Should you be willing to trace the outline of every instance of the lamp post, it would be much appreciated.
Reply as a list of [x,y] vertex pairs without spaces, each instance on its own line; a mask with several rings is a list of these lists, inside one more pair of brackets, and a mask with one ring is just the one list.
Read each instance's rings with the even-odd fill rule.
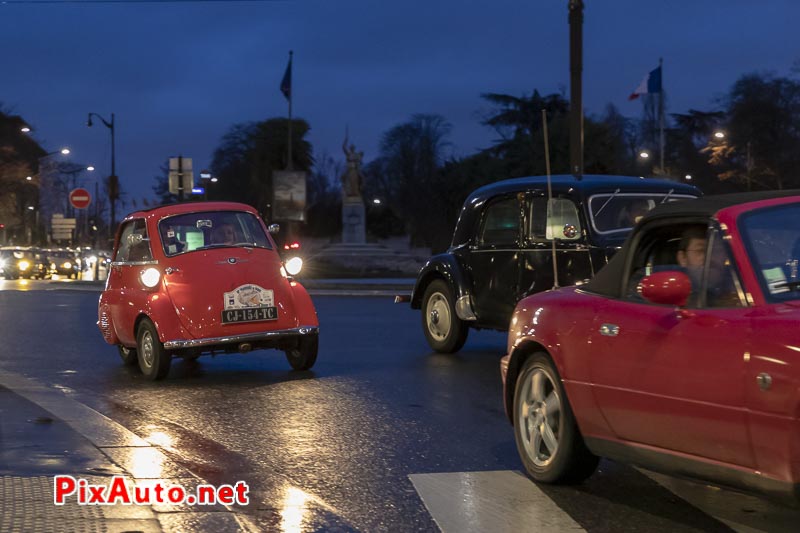
[[92,120],[92,116],[96,117],[110,130],[111,140],[111,174],[109,177],[109,199],[111,204],[109,232],[110,239],[113,235],[115,223],[115,211],[116,201],[119,195],[118,186],[118,178],[115,172],[115,116],[112,112],[110,122],[105,120],[102,116],[93,112],[89,112],[87,120],[87,126],[90,127],[93,125]]
[[[47,225],[52,214],[56,212],[62,212],[60,202],[66,192],[60,176],[61,168],[58,164],[53,162],[49,157],[56,155],[66,156],[71,154],[70,148],[64,147],[58,150],[48,152],[38,159],[38,174],[37,193],[34,205],[28,207],[34,207],[33,228],[38,231],[38,225],[40,220]],[[26,177],[26,181],[34,181],[32,180]]]

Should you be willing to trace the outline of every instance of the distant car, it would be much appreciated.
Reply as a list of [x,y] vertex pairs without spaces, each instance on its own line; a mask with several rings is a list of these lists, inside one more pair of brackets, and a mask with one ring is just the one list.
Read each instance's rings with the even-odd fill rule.
[[30,279],[44,279],[47,275],[47,269],[43,257],[38,249],[29,247],[15,247],[3,247],[5,263],[4,271],[8,272],[7,280],[11,277]]
[[588,284],[532,295],[518,302],[509,329],[508,354],[501,361],[505,409],[512,423],[519,454],[530,477],[541,482],[573,482],[592,475],[600,455],[676,475],[688,475],[716,483],[790,497],[800,496],[800,199],[797,191],[725,195],[660,206],[644,217],[619,252]]
[[0,249],[0,275],[2,275],[4,279],[9,280],[18,279],[20,276],[20,271],[17,259],[14,254],[13,249]]
[[48,272],[50,276],[55,275],[66,277],[73,279],[77,279],[81,271],[80,259],[75,253],[68,250],[46,250],[45,254],[47,261]]
[[284,351],[291,366],[297,370],[308,370],[316,362],[318,348],[318,320],[314,306],[307,292],[286,270],[266,226],[253,208],[242,204],[223,202],[203,202],[171,205],[133,213],[122,222],[118,231],[108,280],[99,302],[98,325],[106,341],[117,346],[124,363],[137,364],[148,379],[159,379],[167,375],[172,357],[194,358],[205,353],[248,352],[253,349],[272,348]]
[[[587,175],[581,179],[564,175],[551,177],[552,199],[548,201],[548,181],[542,176],[503,180],[475,190],[465,201],[448,251],[430,259],[421,270],[411,296],[411,308],[422,310],[422,329],[429,344],[435,351],[449,353],[458,351],[466,341],[469,328],[507,330],[515,304],[527,295],[553,288],[555,268],[559,287],[589,280],[619,248],[637,219],[658,204],[701,196],[700,190],[692,186],[671,181],[628,177]],[[552,265],[555,245],[556,268]]]

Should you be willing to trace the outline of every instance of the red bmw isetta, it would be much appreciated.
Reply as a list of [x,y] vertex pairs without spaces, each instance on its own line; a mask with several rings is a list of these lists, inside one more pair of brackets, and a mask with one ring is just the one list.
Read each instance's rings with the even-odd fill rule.
[[252,207],[243,204],[224,202],[203,202],[171,205],[133,213],[123,220],[117,233],[112,262],[105,289],[99,299],[98,326],[106,342],[117,346],[123,362],[129,365],[137,363],[146,378],[157,380],[167,375],[172,357],[195,358],[204,353],[245,353],[254,349],[271,348],[285,351],[289,364],[296,370],[308,370],[316,362],[318,347],[318,320],[314,306],[306,290],[288,272],[269,233],[277,230],[277,225],[267,227]]

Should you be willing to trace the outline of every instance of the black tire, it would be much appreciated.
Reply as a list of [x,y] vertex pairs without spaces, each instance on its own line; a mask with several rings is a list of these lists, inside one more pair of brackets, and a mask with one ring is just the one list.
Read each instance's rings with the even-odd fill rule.
[[599,459],[588,450],[578,428],[559,375],[548,355],[542,351],[530,356],[523,365],[515,386],[513,410],[514,432],[519,455],[528,474],[533,480],[544,483],[563,484],[578,483],[589,477],[596,469]]
[[453,353],[459,351],[466,342],[469,330],[468,325],[457,316],[455,309],[455,298],[449,285],[444,280],[438,279],[431,282],[426,289],[423,296],[421,310],[421,319],[423,331],[427,341],[433,350],[440,353]]
[[285,351],[286,356],[289,363],[294,370],[301,371],[309,370],[314,365],[317,358],[318,350],[318,335],[302,336],[298,342],[296,347]]
[[145,318],[140,323],[137,332],[137,351],[139,367],[145,377],[150,380],[159,380],[164,378],[169,372],[171,361],[171,356],[160,341],[155,326],[149,319]]
[[121,345],[117,345],[118,351],[124,365],[127,366],[132,366],[136,364],[138,360],[137,350],[133,348],[128,348],[120,344]]

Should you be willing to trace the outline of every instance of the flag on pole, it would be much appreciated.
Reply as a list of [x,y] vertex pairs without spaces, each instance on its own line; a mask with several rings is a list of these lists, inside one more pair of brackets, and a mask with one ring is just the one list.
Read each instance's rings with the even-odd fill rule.
[[290,58],[280,85],[280,89],[283,94],[287,100],[291,100],[291,88],[292,66],[292,58],[290,53]]
[[661,65],[659,67],[649,72],[644,78],[639,85],[629,97],[629,100],[633,100],[638,98],[641,94],[662,93],[662,76]]

